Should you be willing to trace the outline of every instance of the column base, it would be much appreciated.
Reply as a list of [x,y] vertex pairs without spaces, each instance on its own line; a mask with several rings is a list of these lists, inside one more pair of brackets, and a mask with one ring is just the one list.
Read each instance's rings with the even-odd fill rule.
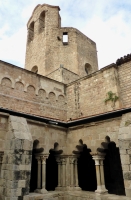
[[97,186],[97,190],[94,191],[98,194],[107,193],[108,193],[108,190],[106,190],[105,186]]
[[64,187],[57,187],[56,186],[55,191],[69,191],[67,190],[72,191],[81,191],[81,188],[80,187],[76,187],[66,186]]
[[66,188],[70,191],[81,191],[82,189],[78,186],[79,187],[72,186],[74,187],[69,186]]
[[49,192],[44,188],[42,189],[36,189],[34,192],[42,194]]

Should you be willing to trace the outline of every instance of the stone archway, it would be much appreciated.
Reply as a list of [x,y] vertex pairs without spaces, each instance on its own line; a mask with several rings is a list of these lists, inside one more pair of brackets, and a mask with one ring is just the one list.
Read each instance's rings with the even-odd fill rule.
[[101,148],[98,148],[97,151],[100,152],[104,152],[106,154],[105,157],[104,162],[103,160],[104,166],[104,172],[105,182],[105,186],[108,191],[108,193],[112,194],[121,195],[125,195],[125,191],[124,184],[123,176],[121,163],[120,156],[119,148],[117,146],[116,148],[116,143],[114,141],[110,141],[110,137],[108,136],[105,137],[105,142],[102,142],[101,144]]
[[63,151],[61,150],[59,150],[59,145],[56,141],[56,143],[54,143],[54,148],[52,149],[50,149],[49,154],[49,156],[46,161],[46,190],[49,191],[54,191],[55,189],[58,185],[58,165],[56,160],[56,156],[60,156],[58,155],[62,154]]
[[79,153],[78,164],[78,178],[79,186],[80,186],[82,190],[89,191],[95,191],[97,189],[96,172],[95,168],[95,164],[94,159],[93,161],[91,154],[90,156],[91,149],[89,149],[85,143],[84,145],[82,140],[79,140],[79,145],[76,146],[76,149],[77,147]]
[[37,154],[41,153],[40,154],[45,150],[43,148],[39,148],[37,147],[39,143],[39,140],[34,140],[33,144],[32,155],[31,171],[30,186],[30,192],[34,192],[37,188],[37,183],[38,175],[37,171],[38,173],[38,165],[36,157],[36,153]]

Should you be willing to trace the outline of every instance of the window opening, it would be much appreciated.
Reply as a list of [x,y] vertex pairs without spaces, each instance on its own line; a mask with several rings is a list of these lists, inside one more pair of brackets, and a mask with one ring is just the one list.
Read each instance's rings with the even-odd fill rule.
[[45,26],[45,11],[44,11],[40,14],[39,21],[39,33],[40,33],[44,30]]
[[35,66],[30,70],[33,72],[37,74],[38,72],[38,68],[39,67]]
[[64,45],[68,44],[68,32],[63,32],[63,44],[66,44]]
[[92,68],[90,64],[88,63],[86,63],[85,66],[85,70],[86,74],[91,74],[92,72]]
[[34,22],[32,22],[29,27],[28,32],[28,42],[31,42],[34,38]]

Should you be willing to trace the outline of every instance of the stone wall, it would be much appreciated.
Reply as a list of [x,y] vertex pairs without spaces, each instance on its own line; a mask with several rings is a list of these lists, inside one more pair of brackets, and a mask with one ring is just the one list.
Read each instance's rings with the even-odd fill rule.
[[1,113],[0,114],[0,151],[3,151],[4,149],[4,145],[5,137],[7,132],[8,124],[8,115]]
[[[67,108],[68,112],[67,116],[67,120],[72,120],[78,118],[87,117],[100,114],[103,113],[114,110],[119,109],[122,107],[121,100],[119,84],[117,72],[117,69],[112,65],[104,68],[99,71],[81,79],[73,83],[67,85]],[[114,106],[112,101],[107,101],[109,102],[105,103],[105,99],[108,98],[108,97],[107,93],[110,91],[120,98],[115,102]]]
[[92,152],[96,152],[97,148],[101,147],[101,143],[104,142],[105,142],[105,137],[108,136],[110,137],[110,140],[115,142],[118,147],[118,137],[119,129],[121,118],[115,118],[117,119],[113,119],[97,122],[95,122],[79,126],[75,127],[69,128],[67,136],[67,154],[70,154],[74,151],[72,150],[76,150],[76,146],[80,144],[80,140],[82,140],[84,145],[85,143],[89,149],[91,149]]
[[51,118],[59,119],[62,120],[66,120],[66,117],[67,109],[64,85],[63,84],[45,77],[43,77],[32,72],[17,67],[1,61],[0,64],[0,107],[1,107],[20,112],[32,114],[38,116],[45,116]]
[[126,196],[127,196],[131,197],[131,113],[127,113],[122,116],[122,119],[120,125],[118,137],[119,145],[120,149],[121,161],[123,172],[124,182],[125,186]]
[[126,62],[128,63],[125,63],[121,65],[118,66],[118,70],[119,80],[121,90],[120,91],[122,102],[124,107],[130,107],[131,105],[131,80],[130,82],[131,78],[131,62]]
[[42,123],[29,120],[28,121],[28,125],[34,142],[35,139],[39,140],[39,144],[38,148],[44,148],[44,152],[45,154],[49,154],[49,150],[52,149],[54,149],[54,144],[57,143],[58,143],[58,148],[62,150],[63,150],[64,155],[66,152],[66,129],[61,127],[59,127],[52,125]]

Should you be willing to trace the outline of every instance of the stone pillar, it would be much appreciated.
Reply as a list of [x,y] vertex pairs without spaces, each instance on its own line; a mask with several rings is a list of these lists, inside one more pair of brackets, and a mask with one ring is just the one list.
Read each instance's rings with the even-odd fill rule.
[[63,185],[61,185],[62,179],[61,181],[62,177],[62,173],[61,175],[62,171],[61,169],[62,169],[61,163],[62,164],[61,158],[60,157],[56,157],[56,161],[58,165],[58,183],[57,190],[62,188],[59,188]]
[[70,163],[69,161],[70,165],[70,185],[69,190],[81,190],[81,189],[78,184],[78,169],[77,168],[78,164],[77,160],[78,162],[78,155],[71,155],[73,156],[69,156],[69,159]]
[[37,190],[41,189],[41,160],[40,156],[36,156],[37,161],[38,165],[37,172],[37,188],[36,193],[37,191]]
[[29,194],[29,185],[30,181],[31,165],[32,151],[33,143],[32,138],[26,119],[21,117],[14,116],[10,115],[8,122],[8,129],[5,140],[4,154],[2,164],[1,176],[0,181],[0,198],[1,200],[10,199],[23,199],[24,197],[25,196]]
[[70,186],[73,187],[75,186],[74,181],[74,163],[75,159],[71,157],[70,160]]
[[43,193],[47,192],[46,187],[46,160],[48,157],[48,155],[43,155],[42,157],[41,155],[42,163],[42,188],[41,193]]
[[78,158],[76,158],[74,162],[75,167],[74,171],[75,169],[75,187],[79,187],[78,182]]
[[65,187],[66,185],[66,158],[62,158],[62,187]]
[[62,190],[60,191],[67,190],[81,190],[81,189],[78,184],[78,174],[77,165],[78,155],[58,155],[60,156],[56,156],[56,160],[58,164],[58,187],[56,187],[56,190]]
[[36,158],[38,162],[38,170],[37,175],[38,173],[37,180],[37,189],[35,191],[36,193],[40,193],[42,194],[47,192],[46,187],[46,160],[48,157],[48,155],[44,154],[46,155],[42,154],[36,154]]
[[93,158],[94,162],[95,160],[96,171],[97,185],[97,190],[95,192],[100,194],[103,193],[107,193],[107,191],[105,187],[104,175],[103,162],[105,155],[106,154],[102,154],[100,155],[96,153],[94,154],[95,153],[91,154]]

